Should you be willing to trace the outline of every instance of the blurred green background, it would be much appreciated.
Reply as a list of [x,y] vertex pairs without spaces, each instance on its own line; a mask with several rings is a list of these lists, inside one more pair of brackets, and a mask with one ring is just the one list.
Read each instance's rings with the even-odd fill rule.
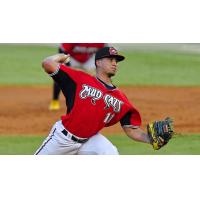
[[[167,48],[160,49],[155,47],[150,49],[144,47],[139,49],[133,46],[133,48],[128,50],[124,50],[125,47],[121,48],[121,52],[126,56],[126,62],[119,63],[119,72],[114,79],[115,83],[119,85],[163,85],[186,86],[200,86],[200,80],[199,76],[200,72],[200,54],[196,51],[181,51],[176,48],[167,49]],[[52,82],[49,78],[43,71],[41,67],[41,61],[46,57],[54,54],[58,51],[57,45],[25,45],[4,45],[0,45],[0,85],[34,85],[49,84]]]
[[[126,58],[126,62],[120,63],[119,72],[114,79],[115,85],[139,85],[146,86],[150,85],[173,86],[191,86],[200,87],[200,45],[196,44],[115,44],[113,46],[117,46]],[[41,62],[44,58],[57,52],[58,46],[57,44],[8,44],[0,44],[0,86],[9,85],[7,86],[17,85],[21,86],[42,85],[51,85],[52,83],[51,79],[44,73],[41,67]],[[107,137],[118,147],[120,154],[139,155],[144,155],[149,154],[154,155],[159,154],[163,155],[168,154],[177,155],[190,154],[200,154],[200,134],[190,135],[177,135],[167,146],[158,151],[154,151],[150,145],[135,142],[131,140],[124,135],[113,133],[114,134]],[[43,136],[17,136],[0,135],[0,154],[8,155],[13,154],[18,154],[22,155],[27,154],[33,154],[45,137]]]
[[[164,147],[157,151],[153,150],[151,146],[146,144],[140,143],[134,141],[129,139],[126,135],[118,134],[115,133],[115,135],[106,136],[118,149],[121,155],[200,155],[200,135],[178,135],[173,138],[168,144],[168,145]],[[11,136],[5,135],[7,136],[0,136],[0,154],[7,155],[30,155],[34,154],[41,144],[41,142],[46,138],[43,136],[24,136],[26,135],[18,136]]]

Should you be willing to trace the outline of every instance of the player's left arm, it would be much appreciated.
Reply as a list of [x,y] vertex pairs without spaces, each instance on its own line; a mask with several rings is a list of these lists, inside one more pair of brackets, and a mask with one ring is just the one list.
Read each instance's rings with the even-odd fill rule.
[[147,143],[150,143],[150,140],[148,134],[144,132],[141,128],[137,127],[136,128],[130,127],[123,127],[123,129],[127,136],[136,141]]
[[[123,129],[127,135],[128,136],[134,140],[146,143],[150,143],[156,151],[162,147],[167,144],[174,134],[173,125],[173,121],[171,118],[167,117],[167,118],[163,120],[157,121],[152,122],[147,125],[147,133],[141,129],[139,124],[137,125],[131,124],[131,114],[126,114],[120,121],[123,128]],[[132,122],[134,122],[133,119]]]
[[127,136],[136,141],[147,143],[150,143],[149,137],[147,133],[140,128],[141,122],[141,117],[139,113],[136,109],[132,109],[132,110],[128,112],[124,115],[120,121],[122,127],[124,131],[127,135]]

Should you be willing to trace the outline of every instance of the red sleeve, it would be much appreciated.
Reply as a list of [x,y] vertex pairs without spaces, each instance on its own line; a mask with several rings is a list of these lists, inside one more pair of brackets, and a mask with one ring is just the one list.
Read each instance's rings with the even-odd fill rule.
[[85,79],[86,76],[90,76],[89,75],[82,71],[73,69],[72,67],[64,65],[65,64],[60,64],[60,70],[61,70],[68,74],[69,77],[77,83],[81,82],[80,81],[80,80]]
[[121,93],[122,96],[123,94],[124,100],[125,98],[129,108],[126,113],[121,119],[120,121],[122,128],[123,126],[132,127],[140,127],[142,122],[140,113],[139,112],[132,103],[131,104],[125,94]]
[[120,121],[122,127],[126,127],[124,126],[131,127],[140,127],[141,125],[141,118],[140,114],[136,109],[132,108],[131,110],[124,115]]

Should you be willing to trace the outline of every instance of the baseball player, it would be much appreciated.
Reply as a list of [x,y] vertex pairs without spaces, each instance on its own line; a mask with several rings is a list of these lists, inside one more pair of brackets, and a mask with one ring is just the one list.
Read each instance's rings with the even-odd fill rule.
[[154,149],[158,149],[165,145],[168,142],[166,138],[161,137],[163,133],[172,133],[171,121],[169,119],[148,124],[148,135],[140,128],[141,122],[141,117],[137,109],[130,103],[125,95],[112,83],[111,78],[116,74],[118,66],[118,62],[123,61],[126,57],[119,55],[116,49],[112,47],[104,47],[97,51],[95,58],[96,72],[96,76],[92,76],[84,72],[73,69],[69,67],[65,67],[64,63],[69,62],[69,55],[59,54],[46,58],[42,64],[44,69],[56,82],[60,87],[66,99],[67,111],[58,122],[55,123],[49,135],[35,154],[38,155],[76,155],[119,155],[117,148],[105,137],[99,133],[102,128],[114,125],[115,124],[120,121],[122,127],[125,132],[131,139],[142,142],[152,144]]
[[[85,70],[86,71],[93,71],[91,70],[95,69],[94,60],[94,56],[97,50],[107,45],[104,43],[61,43],[59,47],[59,53],[69,54],[70,56],[70,62],[66,64],[68,65],[66,66],[70,66],[74,68],[81,68]],[[49,110],[53,110],[52,111],[61,109],[60,108],[59,97],[60,92],[60,88],[58,84],[54,81],[53,86],[53,94],[52,99],[49,106]]]

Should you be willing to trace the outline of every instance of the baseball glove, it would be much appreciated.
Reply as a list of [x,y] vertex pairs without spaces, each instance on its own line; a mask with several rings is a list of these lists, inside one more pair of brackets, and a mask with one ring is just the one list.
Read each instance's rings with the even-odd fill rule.
[[159,149],[168,143],[169,141],[172,137],[174,133],[173,128],[173,120],[171,118],[167,117],[165,120],[161,121],[156,121],[148,124],[147,127],[147,132],[150,139],[150,143],[152,144],[154,150],[158,150]]

